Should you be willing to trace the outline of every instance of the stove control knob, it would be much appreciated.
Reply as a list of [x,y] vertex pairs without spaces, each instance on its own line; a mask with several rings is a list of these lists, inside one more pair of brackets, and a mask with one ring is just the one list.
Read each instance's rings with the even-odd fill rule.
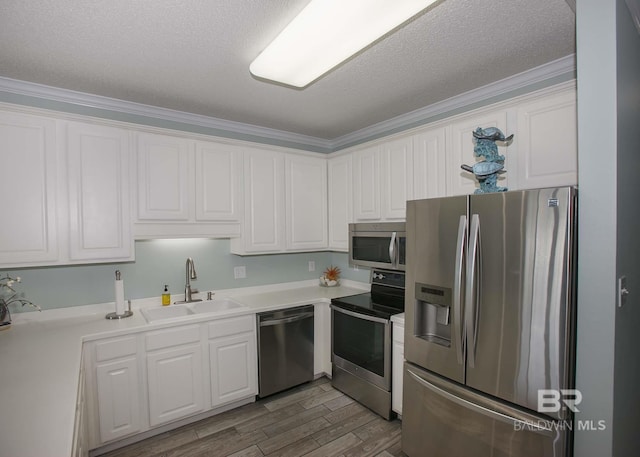
[[373,273],[373,279],[384,279],[385,276],[382,274]]

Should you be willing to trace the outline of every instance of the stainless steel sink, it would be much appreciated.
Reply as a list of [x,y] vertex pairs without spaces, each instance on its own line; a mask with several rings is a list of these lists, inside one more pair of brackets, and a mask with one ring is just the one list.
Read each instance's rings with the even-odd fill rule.
[[141,312],[149,324],[150,323],[165,320],[179,318],[196,314],[208,314],[223,313],[235,310],[246,309],[247,306],[228,298],[217,299],[193,302],[182,304],[174,304],[169,306],[142,308]]
[[190,306],[194,313],[200,314],[201,313],[215,313],[241,309],[248,307],[231,299],[225,298],[221,298],[217,299],[203,301],[191,304]]
[[141,312],[149,324],[156,321],[181,317],[194,314],[194,311],[185,305],[171,305],[169,306],[146,308],[142,308]]

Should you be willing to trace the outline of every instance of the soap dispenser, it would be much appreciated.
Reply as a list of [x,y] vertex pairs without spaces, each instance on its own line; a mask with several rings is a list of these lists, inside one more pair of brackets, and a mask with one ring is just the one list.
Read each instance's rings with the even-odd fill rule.
[[170,294],[168,290],[168,285],[164,285],[164,290],[162,294],[162,305],[164,306],[166,306],[170,305]]

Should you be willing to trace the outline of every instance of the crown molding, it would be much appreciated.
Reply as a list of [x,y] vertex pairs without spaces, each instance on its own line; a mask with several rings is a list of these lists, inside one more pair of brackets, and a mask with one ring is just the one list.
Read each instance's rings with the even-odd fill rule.
[[[568,56],[448,99],[390,119],[331,140],[248,124],[153,106],[34,83],[7,78],[0,77],[0,92],[104,111],[108,113],[95,113],[95,117],[107,117],[117,120],[113,113],[137,117],[136,123],[147,125],[154,125],[154,121],[165,121],[177,123],[176,129],[180,130],[180,126],[189,125],[209,129],[212,135],[324,153],[333,152],[437,120],[443,116],[473,105],[496,101],[518,92],[537,89],[536,85],[554,84],[558,78],[575,79],[576,58],[573,54]],[[69,107],[60,106],[59,111],[69,111]]]
[[504,96],[536,86],[563,76],[575,80],[576,64],[575,53],[567,56],[512,76],[447,99],[370,126],[335,139],[331,144],[331,149],[335,151],[349,147],[436,120],[457,110]]
[[[148,119],[153,119],[197,126],[215,130],[221,136],[232,137],[238,139],[238,136],[260,142],[272,144],[306,148],[321,152],[329,152],[330,142],[324,139],[295,133],[227,120],[128,101],[44,85],[35,83],[0,77],[0,91],[18,95],[37,98],[62,103],[136,116]],[[144,119],[140,119],[143,124]]]

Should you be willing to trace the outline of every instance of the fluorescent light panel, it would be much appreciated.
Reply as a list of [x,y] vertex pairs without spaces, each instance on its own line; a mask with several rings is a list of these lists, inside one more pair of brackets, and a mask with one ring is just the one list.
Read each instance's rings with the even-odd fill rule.
[[250,65],[250,72],[257,77],[271,80],[295,87],[304,87],[359,51],[420,12],[437,0],[312,0],[301,12]]

